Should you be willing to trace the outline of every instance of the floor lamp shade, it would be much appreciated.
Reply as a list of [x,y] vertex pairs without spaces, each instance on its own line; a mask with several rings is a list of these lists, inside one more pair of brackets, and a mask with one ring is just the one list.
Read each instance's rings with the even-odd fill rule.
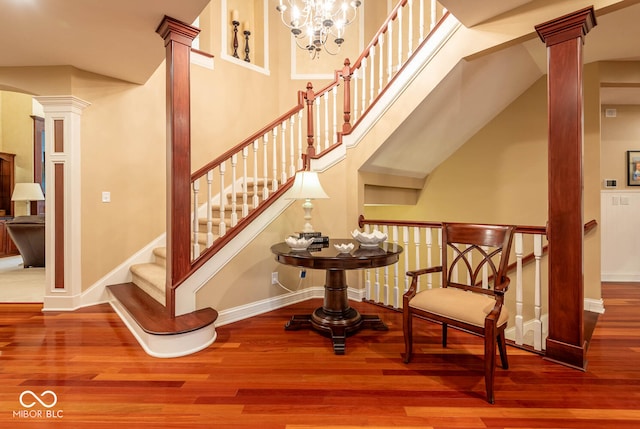
[[27,208],[27,215],[30,215],[30,201],[41,201],[45,200],[44,193],[43,195],[42,189],[39,183],[16,183],[12,194],[11,201],[25,201]]
[[292,199],[300,199],[305,200],[302,206],[305,212],[305,224],[303,230],[304,233],[315,232],[310,222],[311,218],[311,212],[313,208],[312,199],[328,199],[329,197],[321,186],[317,172],[311,171],[300,171],[296,173],[293,185],[287,198]]

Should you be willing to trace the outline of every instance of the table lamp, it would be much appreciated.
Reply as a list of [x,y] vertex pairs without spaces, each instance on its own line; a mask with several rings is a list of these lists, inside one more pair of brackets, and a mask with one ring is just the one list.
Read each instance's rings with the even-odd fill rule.
[[288,199],[300,199],[304,200],[303,207],[305,213],[304,217],[305,221],[304,227],[302,231],[304,233],[314,232],[313,226],[311,224],[311,212],[313,208],[312,199],[325,199],[329,198],[323,189],[320,183],[317,172],[311,171],[297,171]]
[[30,204],[31,201],[41,201],[45,200],[45,198],[39,183],[16,183],[11,197],[12,201],[26,201],[26,211],[27,215],[31,215]]

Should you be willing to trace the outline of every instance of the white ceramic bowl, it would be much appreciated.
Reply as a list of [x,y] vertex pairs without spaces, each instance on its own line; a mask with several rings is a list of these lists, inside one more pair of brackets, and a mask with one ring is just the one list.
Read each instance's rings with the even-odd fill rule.
[[307,239],[303,238],[298,238],[290,236],[285,239],[286,244],[293,250],[305,250],[313,243],[314,239],[312,238]]
[[335,249],[339,252],[342,253],[350,253],[354,248],[355,247],[353,243],[342,243],[340,244],[334,244]]
[[387,234],[383,233],[379,230],[375,230],[371,233],[367,233],[355,230],[351,233],[353,238],[359,242],[362,247],[376,247],[387,239]]

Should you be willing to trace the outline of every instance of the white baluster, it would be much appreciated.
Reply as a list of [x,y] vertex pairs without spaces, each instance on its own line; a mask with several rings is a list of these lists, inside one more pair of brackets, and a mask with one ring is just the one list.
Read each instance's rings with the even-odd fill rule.
[[220,186],[219,193],[220,197],[219,199],[220,213],[219,232],[219,236],[224,236],[226,233],[225,208],[226,204],[225,185],[224,176],[226,168],[225,162],[221,163],[219,168],[220,180]]
[[370,93],[368,107],[373,103],[375,91],[375,64],[376,66],[375,59],[376,45],[373,45],[370,49],[370,53],[369,57],[371,61],[370,70]]
[[351,110],[351,123],[352,125],[357,121],[359,109],[359,79],[360,69],[356,69],[352,74],[351,87],[354,89],[352,97],[353,102],[353,106]]
[[516,233],[514,239],[514,248],[516,259],[516,304],[515,327],[515,343],[519,345],[523,345],[524,331],[523,308],[523,282],[522,271],[523,249],[523,233]]
[[277,132],[277,127],[272,130],[273,135],[272,156],[272,192],[276,192],[278,188],[279,183],[278,182],[278,170],[277,137],[278,133]]
[[[383,269],[384,276],[383,295],[383,304],[387,305],[391,302],[390,295],[391,291],[389,285],[389,266],[385,266]],[[390,242],[391,241],[391,237],[389,233],[388,226],[384,224],[383,228],[383,232],[388,235],[387,236]],[[373,229],[375,230],[377,228],[377,227]]]
[[298,133],[298,166],[297,170],[301,170],[304,166],[302,157],[303,151],[303,139],[302,135],[303,125],[303,110],[298,111],[298,119],[297,123]]
[[534,349],[539,351],[544,349],[543,335],[544,335],[541,317],[541,272],[542,242],[543,238],[541,234],[536,234],[534,237],[534,253],[535,261],[534,302]]
[[314,99],[315,107],[315,125],[314,129],[315,133],[314,137],[314,141],[316,145],[316,154],[322,153],[320,135],[321,131],[320,114],[320,107],[321,97],[317,97]]
[[295,147],[295,115],[293,115],[289,118],[290,124],[289,128],[290,132],[290,160],[289,177],[294,177],[296,170],[296,163],[295,156],[296,152]]
[[259,152],[259,140],[255,140],[253,144],[253,149],[254,153],[253,160],[253,206],[254,208],[258,207],[259,203],[259,186],[258,173],[259,155],[258,150]]
[[[426,228],[425,241],[427,249],[427,267],[433,266],[432,251],[432,228],[428,227],[430,228]],[[433,285],[433,278],[432,273],[427,273],[427,289],[432,289]]]
[[402,67],[403,61],[403,45],[402,47],[403,39],[403,23],[402,19],[403,13],[403,9],[402,7],[398,9],[398,14],[397,18],[398,22],[398,45],[397,62],[397,66],[396,70],[398,70]]
[[[382,91],[383,87],[384,69],[384,34],[380,34],[378,39],[379,43],[378,42],[380,54],[379,65],[379,80],[378,93],[379,95]],[[372,102],[373,104],[373,99]]]
[[268,133],[263,135],[263,173],[264,177],[263,186],[263,193],[262,200],[264,201],[268,198],[269,194],[268,183],[269,183],[268,178]]
[[437,20],[437,1],[435,0],[431,0],[431,4],[430,23],[430,31],[431,29],[432,31],[436,24]]
[[206,245],[208,249],[213,243],[213,239],[214,239],[212,230],[213,228],[213,209],[212,205],[213,193],[213,178],[214,174],[212,169],[207,172],[207,200],[206,204],[207,210],[207,234]]
[[408,34],[408,47],[407,58],[411,57],[411,56],[413,52],[413,22],[414,18],[413,9],[413,0],[409,0],[408,2],[409,12],[408,27],[409,25]]
[[387,47],[387,81],[386,79],[387,85],[391,80],[393,72],[393,25],[394,21],[389,21],[387,33],[388,40]]
[[322,102],[324,105],[324,149],[327,149],[329,146],[329,137],[330,133],[329,120],[329,106],[330,90],[324,94],[322,98]]
[[192,187],[193,197],[193,219],[192,223],[193,235],[193,259],[195,259],[200,255],[200,251],[198,241],[199,226],[198,211],[198,202],[199,184],[199,180],[195,180]]
[[[439,248],[438,256],[440,259],[440,266],[443,262],[441,258],[441,257],[443,250],[443,245],[442,228],[438,228],[437,232],[438,236],[438,250]],[[442,271],[439,275],[439,282],[441,288],[443,284],[443,274]]]
[[248,148],[249,147],[245,146],[242,151],[243,163],[243,169],[242,192],[242,202],[243,200],[242,209],[242,218],[246,217],[248,214],[248,186],[249,188],[247,170],[248,172]]
[[237,217],[237,191],[236,187],[237,175],[237,155],[233,154],[231,157],[232,177],[231,186],[231,228],[237,225],[238,218]]
[[337,99],[336,101],[337,93],[337,86],[335,86],[331,89],[332,101],[332,113],[333,123],[331,139],[329,145],[334,145],[332,144],[338,140],[336,138],[337,134]]
[[282,122],[281,126],[282,128],[281,137],[281,183],[285,183],[288,179],[287,170],[287,162],[286,151],[287,147],[286,142],[286,120]]
[[[424,1],[426,0],[420,0],[420,5],[419,10],[420,8],[419,17],[419,37],[418,44],[422,43],[424,39],[425,28],[425,24],[424,20],[425,16],[425,8]],[[433,3],[436,0],[432,0]]]
[[361,66],[361,85],[362,89],[361,94],[361,105],[360,116],[364,115],[364,112],[366,108],[367,80],[366,80],[368,61],[369,63],[369,57],[364,57]]
[[[404,251],[402,256],[404,260],[404,269],[403,274],[404,282],[403,293],[407,291],[409,286],[409,279],[407,275],[406,277],[406,272],[409,271],[409,266],[410,254],[411,250],[409,247],[409,229],[407,226],[403,226],[402,230],[403,234],[403,247]],[[398,303],[397,307],[401,306]],[[401,302],[401,299],[398,301]]]
[[[414,227],[413,230],[414,234],[413,235],[414,244],[415,248],[415,269],[417,269],[421,268],[420,257],[421,235],[421,231],[419,227]],[[418,286],[419,288],[419,283]]]

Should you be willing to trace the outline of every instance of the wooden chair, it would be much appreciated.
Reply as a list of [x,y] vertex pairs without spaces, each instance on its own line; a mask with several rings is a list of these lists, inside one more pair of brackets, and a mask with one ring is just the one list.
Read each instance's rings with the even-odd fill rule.
[[[502,367],[507,370],[508,364],[506,351],[505,334],[508,318],[508,311],[503,305],[504,295],[508,288],[509,280],[506,274],[513,234],[515,227],[456,223],[444,223],[442,227],[442,265],[406,272],[412,279],[411,285],[403,297],[403,327],[406,350],[404,360],[408,364],[412,357],[412,321],[414,316],[442,323],[442,346],[447,347],[447,327],[452,326],[484,337],[485,382],[488,402],[494,403],[493,383],[495,370],[496,342],[500,353]],[[417,292],[418,280],[422,274],[442,272],[441,286]]]

